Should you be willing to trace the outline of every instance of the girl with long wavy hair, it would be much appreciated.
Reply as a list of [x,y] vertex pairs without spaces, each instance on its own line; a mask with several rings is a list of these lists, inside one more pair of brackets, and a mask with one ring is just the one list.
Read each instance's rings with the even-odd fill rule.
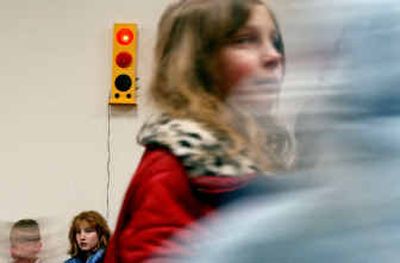
[[145,122],[138,135],[138,142],[146,148],[143,156],[128,188],[120,213],[115,232],[106,255],[106,262],[142,262],[150,259],[164,261],[171,257],[189,252],[184,249],[185,238],[190,238],[190,227],[196,227],[199,220],[210,214],[215,214],[220,206],[258,177],[272,175],[278,170],[286,168],[291,158],[291,135],[273,114],[277,104],[285,66],[285,55],[282,37],[276,18],[269,7],[261,0],[181,0],[169,6],[163,14],[159,23],[158,34],[155,50],[155,68],[149,90],[153,102],[161,114]]

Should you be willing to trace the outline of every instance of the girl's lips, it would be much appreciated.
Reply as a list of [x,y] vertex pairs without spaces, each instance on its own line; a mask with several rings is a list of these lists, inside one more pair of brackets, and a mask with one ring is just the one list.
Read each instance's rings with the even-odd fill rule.
[[233,100],[239,101],[237,102],[250,100],[250,101],[254,100],[256,101],[266,99],[276,95],[280,92],[280,82],[275,79],[258,79],[251,82],[245,83],[239,87],[230,95]]
[[229,104],[235,105],[235,107],[239,107],[243,111],[247,112],[256,116],[263,115],[269,113],[276,103],[278,99],[279,94],[281,90],[281,83],[279,79],[270,77],[265,78],[252,78],[245,81],[242,84],[232,91],[227,100]]
[[239,96],[253,94],[271,94],[279,92],[281,83],[278,79],[274,78],[255,78],[244,82],[235,89],[232,93],[233,96]]

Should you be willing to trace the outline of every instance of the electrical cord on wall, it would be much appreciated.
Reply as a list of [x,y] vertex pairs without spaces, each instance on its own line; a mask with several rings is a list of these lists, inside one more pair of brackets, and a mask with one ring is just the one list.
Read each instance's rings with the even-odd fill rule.
[[107,172],[106,193],[106,219],[109,220],[110,212],[110,197],[111,171],[111,108],[110,104],[107,104],[107,141],[106,145],[107,151],[107,162],[106,166]]
[[[107,172],[106,193],[106,219],[109,220],[110,218],[110,210],[111,188],[111,113],[112,107],[108,102],[107,104],[107,140],[106,144],[107,154],[107,159],[106,166]],[[136,91],[137,93],[140,87],[140,78],[136,76],[135,80],[136,84]],[[109,96],[108,101],[110,101],[110,97]]]

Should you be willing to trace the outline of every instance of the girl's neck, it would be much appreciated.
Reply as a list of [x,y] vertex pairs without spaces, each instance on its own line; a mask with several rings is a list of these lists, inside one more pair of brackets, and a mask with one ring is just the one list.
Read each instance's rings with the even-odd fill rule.
[[96,253],[99,249],[99,247],[92,250],[88,251],[81,251],[79,254],[79,258],[81,258],[86,261],[92,254]]

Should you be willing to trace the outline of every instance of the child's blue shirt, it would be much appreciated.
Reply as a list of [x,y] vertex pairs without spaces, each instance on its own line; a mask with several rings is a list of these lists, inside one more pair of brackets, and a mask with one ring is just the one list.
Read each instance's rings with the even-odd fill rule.
[[84,261],[80,258],[78,257],[73,257],[65,261],[64,263],[99,263],[103,262],[105,253],[105,249],[101,248],[102,249],[99,249],[94,253],[89,256],[86,261]]

